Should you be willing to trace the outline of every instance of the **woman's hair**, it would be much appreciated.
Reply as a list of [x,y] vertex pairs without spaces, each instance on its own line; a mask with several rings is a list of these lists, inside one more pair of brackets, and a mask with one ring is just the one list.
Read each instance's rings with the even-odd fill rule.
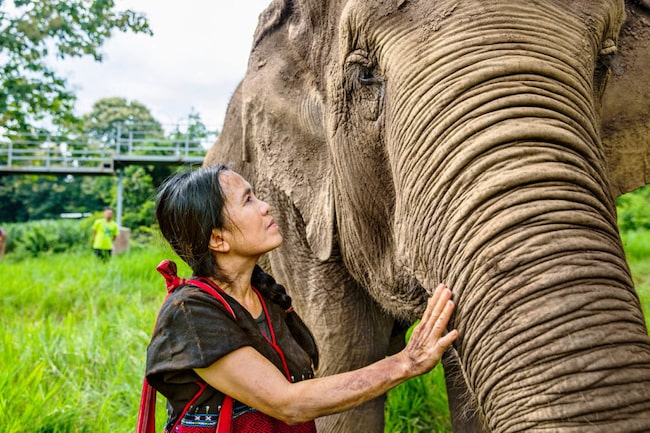
[[285,289],[282,285],[278,284],[272,276],[264,271],[259,265],[256,265],[251,278],[251,284],[267,296],[270,300],[284,309],[287,314],[286,318],[286,322],[294,338],[305,351],[311,357],[314,368],[317,369],[319,364],[319,355],[315,339],[308,328],[301,319],[297,313],[293,310],[291,297],[287,294]]
[[[159,189],[156,201],[156,217],[162,234],[179,257],[188,264],[196,277],[214,277],[227,281],[220,271],[209,245],[213,229],[223,228],[226,220],[224,210],[226,198],[221,187],[219,176],[221,172],[230,170],[226,165],[217,165],[183,172],[167,179]],[[315,341],[310,331],[291,307],[291,300],[283,286],[277,283],[273,277],[256,264],[250,283],[272,301],[282,307],[287,313],[286,322],[295,339],[310,356],[315,368],[318,368],[319,356]]]
[[220,172],[229,170],[224,164],[182,172],[165,181],[158,191],[156,202],[156,217],[162,234],[179,257],[188,264],[193,271],[194,275],[206,277],[216,277],[220,276],[217,264],[209,247],[209,243],[213,229],[222,228],[225,222],[224,214],[225,198],[219,180]]

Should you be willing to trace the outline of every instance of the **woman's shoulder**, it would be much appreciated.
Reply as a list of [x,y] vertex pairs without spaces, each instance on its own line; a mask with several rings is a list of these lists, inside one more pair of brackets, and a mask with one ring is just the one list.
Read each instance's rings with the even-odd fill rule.
[[[215,296],[188,282],[180,286],[171,293],[166,299],[161,309],[161,314],[165,314],[168,310],[178,311],[183,313],[196,314],[200,311],[203,316],[207,313],[232,316],[220,299],[215,298]],[[226,295],[222,298],[233,308],[234,308],[232,299]]]

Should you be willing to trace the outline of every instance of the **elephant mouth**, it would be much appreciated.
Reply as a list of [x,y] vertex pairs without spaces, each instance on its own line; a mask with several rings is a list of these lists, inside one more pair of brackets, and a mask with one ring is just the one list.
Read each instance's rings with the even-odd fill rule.
[[388,307],[388,309],[397,319],[411,323],[418,319],[424,311],[426,305],[426,301],[434,292],[436,286],[430,286],[420,281],[415,275],[409,274],[405,274],[396,279],[396,285],[388,296],[387,303],[383,304]]

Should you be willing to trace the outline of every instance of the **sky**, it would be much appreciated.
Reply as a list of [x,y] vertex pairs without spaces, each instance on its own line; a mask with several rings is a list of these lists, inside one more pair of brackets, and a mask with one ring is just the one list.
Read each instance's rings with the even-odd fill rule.
[[120,10],[130,9],[145,14],[155,35],[151,36],[117,32],[102,46],[103,62],[99,63],[90,58],[62,60],[54,62],[53,68],[66,79],[78,98],[76,109],[78,114],[89,113],[97,100],[109,97],[123,97],[130,101],[138,101],[149,108],[153,116],[168,129],[184,123],[191,112],[199,113],[202,121],[211,129],[221,129],[229,99],[245,73],[253,36],[259,16],[271,0],[224,1],[220,0],[185,0],[181,2],[165,0],[116,0],[116,7]]

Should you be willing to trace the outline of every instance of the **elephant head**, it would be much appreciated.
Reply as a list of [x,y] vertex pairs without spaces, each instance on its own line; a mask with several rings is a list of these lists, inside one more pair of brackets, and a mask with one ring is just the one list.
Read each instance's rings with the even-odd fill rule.
[[[650,38],[647,5],[614,0],[521,2],[501,0],[273,1],[260,17],[246,75],[232,99],[221,136],[209,152],[206,163],[231,162],[272,206],[286,241],[267,257],[274,275],[286,285],[322,347],[321,375],[357,367],[387,354],[394,323],[412,323],[422,310],[425,298],[440,281],[453,288],[457,306],[453,321],[461,336],[446,356],[445,367],[454,426],[457,431],[650,432],[650,341],[617,230],[614,197],[650,181],[649,80]],[[319,431],[382,432],[381,400],[351,413],[319,420]]]

